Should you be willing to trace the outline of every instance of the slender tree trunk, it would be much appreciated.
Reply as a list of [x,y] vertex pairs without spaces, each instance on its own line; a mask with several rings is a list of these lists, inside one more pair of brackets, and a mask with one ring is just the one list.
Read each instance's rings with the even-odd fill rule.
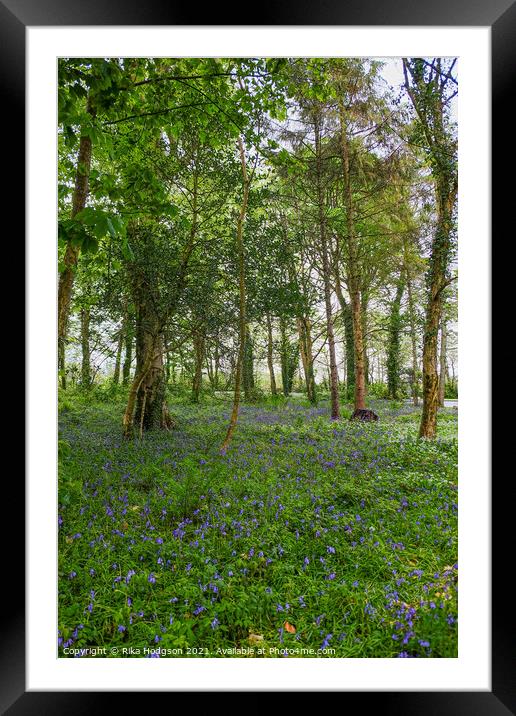
[[412,370],[413,374],[412,385],[412,394],[414,406],[418,406],[419,402],[418,372],[419,370],[417,354],[417,337],[415,321],[415,315],[412,290],[412,284],[410,279],[407,275],[407,288],[409,313],[410,331],[412,355]]
[[80,314],[81,340],[81,351],[82,355],[81,372],[81,383],[82,387],[87,389],[91,386],[90,341],[90,308],[82,308]]
[[282,386],[283,393],[285,397],[288,397],[290,393],[289,377],[290,373],[290,368],[289,361],[290,357],[289,352],[289,345],[286,333],[286,325],[285,320],[282,316],[280,319],[280,360],[281,364]]
[[65,348],[65,344],[64,340],[58,340],[58,370],[60,375],[61,381],[61,386],[65,391],[67,387],[66,369]]
[[446,278],[452,247],[453,215],[458,185],[455,156],[457,144],[444,123],[447,86],[451,81],[451,69],[449,75],[441,71],[441,59],[436,57],[427,74],[422,71],[424,59],[419,58],[403,58],[403,67],[406,89],[418,117],[431,169],[436,201],[437,222],[431,250],[427,277],[428,293],[423,341],[423,405],[419,436],[423,438],[434,438],[436,434],[439,399],[439,385],[437,351],[437,338],[441,315],[442,293],[446,286]]
[[252,337],[248,323],[245,330],[245,338],[244,353],[243,368],[242,372],[244,396],[247,401],[253,401],[255,398],[254,363],[254,353]]
[[199,403],[202,384],[202,369],[205,352],[205,336],[203,326],[194,331],[193,340],[195,359],[195,366],[193,383],[192,388],[192,403]]
[[354,356],[355,350],[353,332],[353,319],[350,304],[345,300],[342,289],[338,269],[336,269],[335,278],[335,290],[340,306],[343,320],[346,361],[345,367],[346,383],[346,395],[347,399],[353,399],[355,390],[355,365]]
[[125,327],[125,334],[124,338],[125,342],[125,356],[122,371],[122,383],[125,387],[129,382],[132,359],[132,352],[134,336],[133,321],[133,316],[128,315]]
[[277,389],[275,375],[274,371],[273,356],[273,341],[272,322],[271,317],[269,313],[266,314],[267,328],[267,359],[270,378],[271,395],[277,395]]
[[372,373],[370,368],[370,364],[368,348],[368,309],[369,299],[365,290],[361,290],[361,304],[362,326],[363,353],[364,359],[364,371],[366,388],[366,392],[368,384],[373,381]]
[[239,277],[239,342],[235,373],[235,377],[233,407],[227,432],[220,452],[225,453],[229,445],[237,423],[239,410],[241,385],[242,368],[245,346],[246,312],[245,262],[243,238],[243,226],[247,210],[250,182],[248,175],[242,138],[238,137],[238,141],[243,181],[243,198],[237,222],[237,246]]
[[440,357],[440,366],[439,389],[439,406],[444,406],[445,395],[446,373],[447,375],[446,364],[447,336],[446,321],[443,314],[441,321],[441,334]]
[[171,373],[171,358],[168,341],[164,341],[165,359],[165,377],[166,385],[168,385],[170,381]]
[[[61,363],[59,367],[63,376],[65,368],[65,348],[72,291],[80,249],[68,242],[64,253],[64,269],[59,277],[58,294],[58,356]],[[80,140],[76,164],[75,184],[72,199],[72,206],[71,219],[85,208],[89,192],[89,177],[91,169],[92,144],[90,137],[82,134]],[[95,117],[95,111],[92,105],[91,98],[88,98],[86,109],[91,116]]]
[[298,327],[300,351],[304,373],[308,399],[313,404],[317,404],[317,396],[314,371],[313,362],[313,350],[311,332],[311,325],[309,319],[305,317],[298,317],[297,322]]
[[354,222],[354,210],[352,193],[348,141],[344,106],[341,98],[339,102],[339,110],[341,145],[341,154],[344,182],[344,195],[346,210],[347,234],[347,283],[350,296],[353,329],[354,347],[355,389],[354,402],[355,410],[365,409],[366,385],[366,371],[364,351],[363,330],[363,319],[360,289],[360,270]]
[[404,258],[404,270],[407,288],[408,304],[408,312],[410,331],[412,358],[412,397],[414,406],[418,406],[419,401],[418,374],[419,369],[417,355],[417,337],[415,311],[414,302],[412,280],[408,258],[408,250],[406,238],[403,239]]
[[126,329],[126,319],[124,318],[119,334],[117,344],[117,348],[115,358],[115,362],[113,378],[113,383],[117,385],[120,380],[121,358]]
[[437,339],[441,314],[442,292],[445,286],[445,278],[450,248],[454,194],[450,189],[450,178],[443,176],[438,179],[436,188],[437,202],[437,225],[430,258],[429,277],[429,295],[426,313],[423,347],[423,406],[419,437],[434,438],[436,434],[437,424],[437,415],[439,403],[439,385],[437,351]]
[[331,412],[331,419],[336,420],[340,418],[340,405],[338,385],[338,377],[331,302],[331,274],[326,232],[326,220],[324,210],[324,199],[322,181],[322,151],[320,117],[317,109],[314,119],[315,148],[316,160],[316,174],[318,209],[319,227],[323,269],[324,298],[325,306],[327,335],[329,356]]
[[219,390],[219,383],[220,361],[220,355],[218,337],[218,332],[215,339],[215,344],[214,367],[214,384],[215,390]]
[[400,390],[400,342],[401,320],[400,311],[401,303],[405,287],[404,279],[401,275],[397,283],[395,296],[391,307],[391,311],[389,321],[389,340],[387,352],[387,375],[388,397],[391,399],[398,399]]

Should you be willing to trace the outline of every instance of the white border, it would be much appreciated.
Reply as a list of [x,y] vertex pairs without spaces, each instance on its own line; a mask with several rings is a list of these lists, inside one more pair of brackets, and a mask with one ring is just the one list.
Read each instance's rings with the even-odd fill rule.
[[[175,690],[259,689],[420,690],[490,690],[490,510],[488,353],[489,337],[490,195],[490,28],[272,27],[138,27],[95,27],[27,28],[28,250],[28,448],[27,507],[27,690]],[[56,659],[56,650],[56,431],[55,347],[56,325],[56,57],[61,56],[106,56],[439,56],[459,56],[459,348],[460,398],[459,659],[108,659]]]

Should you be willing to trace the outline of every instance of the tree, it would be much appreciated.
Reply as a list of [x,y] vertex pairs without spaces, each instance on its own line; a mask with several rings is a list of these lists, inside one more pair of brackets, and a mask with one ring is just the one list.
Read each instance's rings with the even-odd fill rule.
[[416,113],[415,138],[424,148],[434,185],[436,220],[430,255],[427,282],[428,291],[423,346],[423,408],[419,436],[432,439],[436,434],[439,399],[438,392],[439,383],[437,353],[437,339],[441,315],[442,293],[449,283],[449,269],[454,250],[457,186],[457,142],[449,114],[449,104],[456,91],[457,81],[452,75],[457,60],[409,58],[403,60],[405,87]]
[[243,230],[247,209],[251,177],[248,173],[243,141],[239,136],[238,144],[242,173],[242,202],[237,221],[236,234],[236,246],[238,258],[239,293],[239,339],[235,378],[233,406],[227,433],[221,447],[223,453],[227,450],[237,423],[241,390],[242,366],[244,358],[246,331],[246,297],[245,274],[245,258],[243,236]]

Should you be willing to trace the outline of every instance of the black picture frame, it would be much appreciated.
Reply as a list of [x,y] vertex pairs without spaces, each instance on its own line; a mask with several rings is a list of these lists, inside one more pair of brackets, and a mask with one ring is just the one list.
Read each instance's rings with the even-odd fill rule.
[[[504,164],[514,165],[514,142],[507,138],[507,107],[516,70],[516,4],[511,0],[381,0],[325,0],[316,5],[291,0],[274,7],[260,6],[259,17],[243,18],[241,8],[215,4],[202,10],[203,26],[224,24],[278,25],[490,26],[492,35],[492,237],[501,232],[500,224],[507,206],[513,206],[509,194],[511,187],[502,180]],[[158,0],[125,0],[120,2],[101,0],[0,0],[0,82],[4,119],[8,121],[9,142],[24,147],[25,105],[25,30],[27,26],[128,25],[198,25],[199,10],[187,5],[178,6]],[[405,714],[477,715],[502,716],[516,712],[516,648],[509,631],[511,606],[507,605],[506,569],[510,560],[508,552],[512,534],[511,505],[498,481],[493,481],[492,506],[492,690],[488,692],[345,692],[345,708],[350,709],[350,698],[359,698],[361,708],[380,709],[382,713]],[[25,613],[21,598],[15,596],[11,577],[16,575],[16,594],[20,595],[21,564],[24,560],[24,541],[18,536],[9,541],[4,560],[10,596],[9,610],[3,612],[0,646],[0,711],[11,716],[26,714],[83,714],[106,708],[120,708],[121,692],[25,692]],[[6,190],[11,213],[18,204],[17,234],[21,235],[21,220],[25,213],[21,188],[25,183],[23,157],[18,152],[16,162],[10,165]],[[12,503],[24,505],[24,484],[20,480],[11,497]],[[136,703],[149,696],[131,693],[130,698]],[[296,690],[296,684],[290,684],[286,689]],[[494,439],[491,448],[495,452]]]

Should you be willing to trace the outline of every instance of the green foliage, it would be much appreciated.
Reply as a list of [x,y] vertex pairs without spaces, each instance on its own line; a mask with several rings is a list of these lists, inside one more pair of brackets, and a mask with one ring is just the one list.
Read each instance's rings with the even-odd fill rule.
[[384,383],[377,381],[368,384],[367,389],[368,394],[371,398],[376,399],[385,399],[389,396],[388,386]]

